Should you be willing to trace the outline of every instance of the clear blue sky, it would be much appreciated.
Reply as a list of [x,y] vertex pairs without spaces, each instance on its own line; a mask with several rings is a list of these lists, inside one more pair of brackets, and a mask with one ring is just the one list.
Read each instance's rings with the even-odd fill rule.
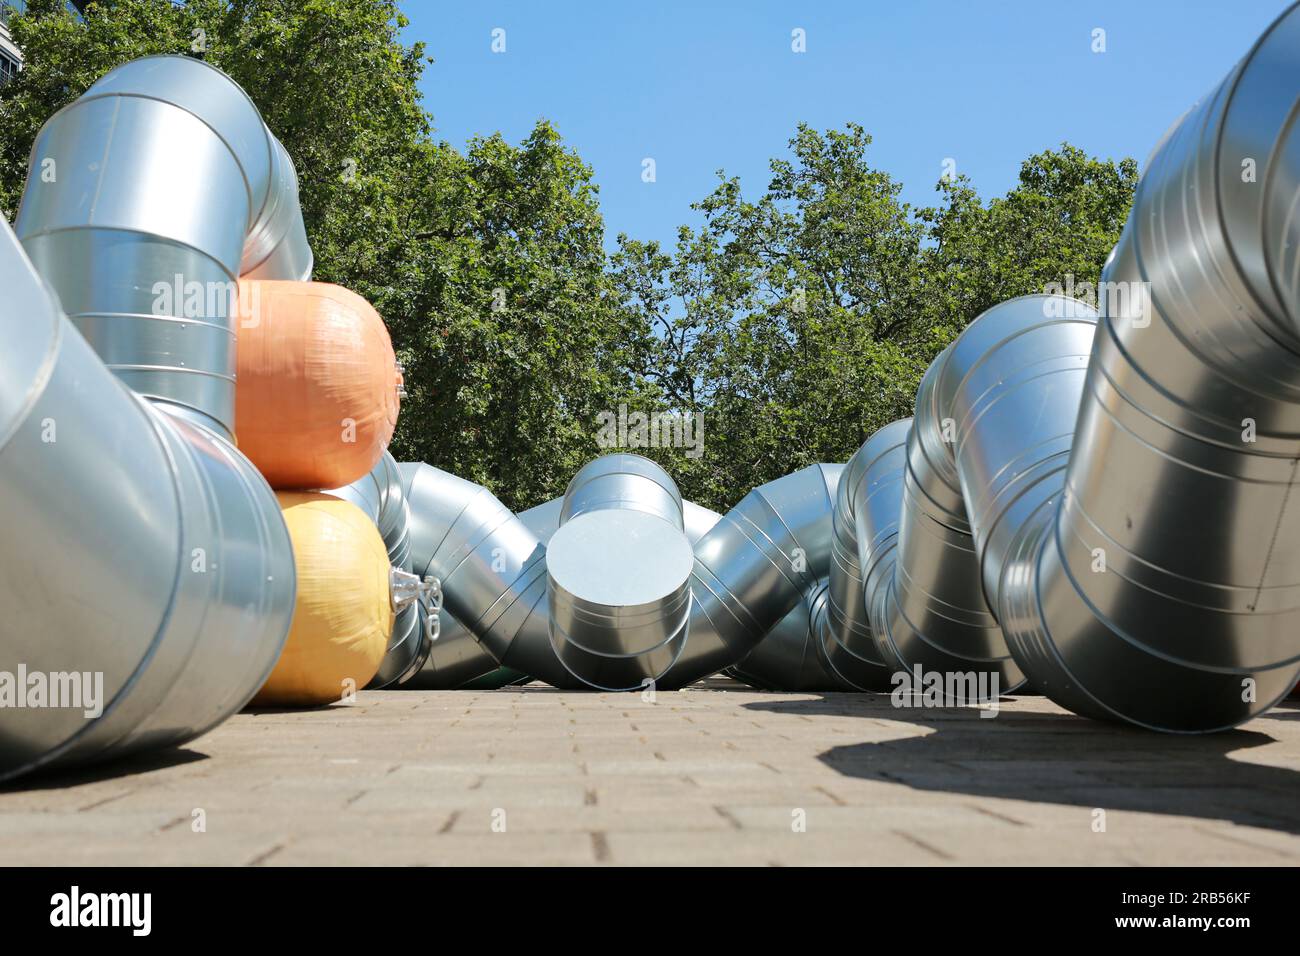
[[[684,0],[569,2],[538,0],[457,3],[405,0],[409,41],[423,40],[435,62],[426,69],[422,91],[440,137],[460,147],[470,136],[499,130],[515,143],[542,117],[549,118],[596,173],[610,246],[619,231],[672,244],[678,224],[699,222],[689,205],[712,190],[719,167],[740,177],[748,195],[767,186],[769,157],[783,153],[798,121],[825,128],[858,121],[874,136],[870,161],[903,182],[905,200],[929,204],[945,158],[951,157],[985,197],[1009,190],[1025,157],[1066,140],[1099,156],[1145,158],[1166,127],[1222,77],[1287,3],[1282,0],[858,0],[688,2]],[[643,158],[655,159],[657,182],[642,182]],[[806,31],[806,53],[791,52],[793,29]],[[1094,53],[1092,31],[1105,29],[1106,53]],[[505,53],[491,52],[495,28],[505,30]]]

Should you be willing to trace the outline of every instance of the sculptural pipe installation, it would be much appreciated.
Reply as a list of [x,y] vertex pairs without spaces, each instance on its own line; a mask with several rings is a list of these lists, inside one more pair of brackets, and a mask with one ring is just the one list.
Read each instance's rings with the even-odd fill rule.
[[[828,575],[831,502],[840,465],[815,465],[755,489],[722,519],[681,499],[674,483],[656,464],[636,455],[610,455],[594,460],[574,477],[549,530],[554,503],[530,527],[484,488],[423,463],[400,464],[411,512],[413,569],[417,575],[436,575],[443,583],[448,625],[430,657],[431,669],[442,676],[417,678],[411,686],[458,686],[500,664],[562,688],[633,689],[651,680],[664,689],[683,686],[722,670],[746,655]],[[660,592],[625,604],[614,589],[647,575],[648,562],[678,543],[667,573],[646,585]],[[578,640],[563,627],[553,633],[552,607],[559,604],[561,622],[577,621],[583,630]],[[569,541],[560,538],[561,562],[557,575],[550,566],[556,539],[572,524]],[[455,627],[459,621],[487,654],[475,649]]]
[[[441,615],[440,634],[422,668],[401,686],[406,689],[452,689],[469,685],[477,687],[494,672],[501,671],[506,684],[530,676],[501,666],[464,625],[444,607]],[[545,547],[557,529],[565,498],[560,497],[519,513],[518,519],[537,539],[540,546]],[[692,546],[720,519],[717,513],[688,501],[683,501],[684,530]],[[428,569],[433,555],[426,537],[418,539],[412,566]],[[425,466],[414,463],[400,465],[405,474],[412,475]]]
[[36,140],[15,231],[0,225],[0,284],[6,291],[0,431],[0,496],[5,500],[7,529],[0,555],[0,670],[103,679],[102,714],[90,717],[77,707],[6,710],[0,730],[0,776],[182,742],[201,734],[243,706],[270,673],[285,639],[294,605],[295,569],[286,527],[269,486],[229,440],[233,417],[234,309],[186,316],[182,300],[160,310],[158,289],[197,282],[201,299],[227,305],[239,275],[304,279],[311,269],[292,165],[244,92],[221,72],[192,58],[150,57],[113,70],[46,123]]
[[[1026,296],[989,309],[934,362],[919,390],[916,418],[877,432],[844,468],[818,464],[758,488],[699,535],[688,531],[690,508],[661,469],[631,455],[597,460],[534,528],[478,486],[425,465],[403,465],[413,571],[444,578],[448,614],[477,644],[453,641],[428,653],[439,680],[497,663],[561,687],[681,686],[726,668],[757,682],[881,688],[895,669],[981,672],[1007,691],[1026,681],[1076,713],[1180,733],[1225,729],[1262,712],[1295,685],[1300,659],[1300,315],[1300,137],[1293,122],[1300,15],[1293,6],[1276,21],[1222,84],[1163,138],[1140,181],[1131,217],[1105,269],[1100,313],[1059,296]],[[283,522],[267,485],[229,441],[233,413],[232,313],[198,316],[156,307],[157,291],[179,276],[208,294],[245,277],[305,279],[311,268],[291,164],[247,97],[223,74],[193,59],[154,56],[116,69],[49,121],[37,139],[16,232],[0,227],[0,277],[9,294],[0,391],[0,486],[11,527],[0,555],[0,670],[103,675],[102,715],[71,708],[10,709],[0,730],[0,774],[184,741],[214,725],[249,699],[277,657],[293,605],[293,562]],[[639,539],[666,556],[663,568],[625,544]],[[395,680],[415,671],[407,639]]]
[[[1100,317],[1083,304],[1044,295],[1003,302],[975,321],[931,367],[919,392],[916,421],[883,429],[854,457],[871,476],[850,474],[837,503],[837,542],[852,526],[857,567],[838,550],[831,577],[861,578],[867,627],[852,592],[822,639],[830,660],[898,667],[995,672],[1006,690],[1023,679],[1075,713],[1174,732],[1204,732],[1230,727],[1264,711],[1296,684],[1300,641],[1300,508],[1293,493],[1300,450],[1300,227],[1293,213],[1300,190],[1300,140],[1292,123],[1300,14],[1294,6],[1273,25],[1218,89],[1176,125],[1157,149],[1139,185],[1132,214],[1103,274]],[[872,673],[852,683],[873,686]]]
[[133,389],[175,415],[193,420],[229,440],[234,422],[235,331],[231,292],[240,277],[303,280],[310,276],[313,258],[305,236],[293,165],[245,92],[220,70],[189,57],[157,56],[135,60],[107,73],[76,100],[48,120],[34,142],[27,186],[14,228],[37,269],[52,286],[69,318],[113,372]]
[[406,599],[394,600],[395,621],[387,652],[379,670],[366,687],[376,689],[400,685],[416,674],[423,666],[440,634],[437,625],[429,628],[428,609],[418,592],[422,578],[412,574],[410,513],[397,463],[389,452],[385,451],[370,473],[352,484],[328,493],[357,505],[376,525],[385,543],[393,570],[395,597],[399,588],[408,592]]
[[[1059,296],[1030,296],[1001,304],[977,319],[934,363],[920,386],[915,420],[888,426],[862,446],[835,490],[833,520],[806,494],[783,499],[780,480],[758,489],[696,543],[688,640],[660,683],[684,683],[728,665],[753,678],[766,650],[747,664],[742,659],[801,599],[821,602],[807,622],[777,629],[783,640],[820,651],[824,677],[873,690],[895,669],[997,676],[994,693],[1026,682],[1077,713],[1179,733],[1228,728],[1263,711],[1295,685],[1300,656],[1300,504],[1293,494],[1300,446],[1300,219],[1292,214],[1300,191],[1300,139],[1292,123],[1300,15],[1293,7],[1276,22],[1217,90],[1176,125],[1156,150],[1138,188],[1133,212],[1103,275],[1101,311]],[[545,557],[535,536],[517,549],[533,576],[515,578],[515,591],[539,602]],[[795,547],[812,561],[799,573],[785,561]],[[816,566],[827,555],[825,598]],[[541,622],[526,645],[543,648]]]
[[[1164,137],[1139,183],[1132,214],[1104,269],[1099,318],[1079,304],[1041,296],[997,305],[973,323],[927,373],[910,436],[893,571],[864,588],[877,648],[903,665],[960,666],[969,659],[1014,680],[1017,670],[1049,697],[1077,713],[1173,732],[1205,732],[1230,727],[1264,711],[1295,685],[1300,654],[1300,504],[1294,495],[1300,439],[1300,230],[1294,212],[1300,191],[1300,137],[1293,126],[1300,12],[1295,6],[1275,22],[1227,78]],[[948,572],[926,553],[926,534],[947,544]],[[942,612],[912,595],[950,585]],[[859,532],[859,564],[873,560],[873,545]],[[989,627],[989,612],[999,624],[1010,662]],[[952,422],[951,441],[943,441],[943,421]]]

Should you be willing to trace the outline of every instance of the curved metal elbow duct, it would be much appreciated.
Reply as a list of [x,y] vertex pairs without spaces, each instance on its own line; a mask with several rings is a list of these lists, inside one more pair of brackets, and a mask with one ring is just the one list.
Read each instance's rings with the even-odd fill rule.
[[[401,685],[404,689],[435,690],[461,688],[471,685],[476,689],[490,689],[489,685],[498,686],[514,682],[521,672],[502,667],[464,624],[444,606],[440,613],[439,636],[432,646],[420,669]],[[563,499],[557,498],[518,514],[519,520],[544,546],[557,527]],[[412,557],[412,567],[428,568],[433,555],[434,542],[426,535],[420,535]],[[418,471],[418,464],[403,464],[399,466],[402,471],[404,487],[409,484],[409,478]]]
[[[821,648],[827,668],[856,686],[878,686],[884,668],[967,674],[972,703],[1031,679],[1035,687],[1076,712],[1179,733],[1228,728],[1263,711],[1295,685],[1300,654],[1300,495],[1293,494],[1300,465],[1300,151],[1294,75],[1300,56],[1300,8],[1291,7],[1211,96],[1182,120],[1160,145],[1138,187],[1133,213],[1102,277],[1102,313],[1061,295],[1026,296],[1000,304],[977,318],[933,364],[922,381],[915,420],[887,426],[855,455],[840,491],[826,466],[815,466],[754,490],[696,544],[688,641],[659,684],[678,687],[736,663],[826,579],[823,624],[796,622],[772,647]],[[468,609],[474,619],[515,613],[503,649],[541,648],[544,548],[504,508],[483,503],[476,488],[452,511],[472,534],[453,535],[452,556],[474,554],[459,541],[518,537],[512,570]],[[674,496],[653,492],[653,520],[672,526]],[[565,505],[576,520],[625,509]],[[556,663],[541,653],[524,671],[540,675]],[[598,500],[625,505],[617,493]]]
[[[16,345],[6,349],[6,381],[31,383],[25,393],[6,390],[0,476],[13,533],[0,551],[0,581],[9,613],[0,628],[0,652],[8,664],[49,673],[98,674],[106,689],[103,714],[88,720],[78,711],[15,711],[0,730],[0,775],[182,742],[202,734],[245,704],[265,681],[285,640],[294,606],[295,578],[291,544],[277,501],[261,475],[232,445],[236,282],[241,273],[262,278],[308,278],[311,267],[292,164],[242,89],[214,67],[185,57],[150,57],[116,68],[47,122],[35,140],[16,229],[26,255],[5,225],[0,266],[14,302],[3,314]],[[70,568],[78,569],[75,594],[55,590]],[[73,321],[70,326],[32,269],[34,265]]]
[[[411,538],[414,573],[437,576],[442,582],[446,613],[461,623],[497,663],[559,687],[584,687],[561,665],[551,646],[547,608],[545,548],[538,536],[485,488],[423,463],[401,463],[401,470],[411,514]],[[471,680],[477,655],[462,641],[444,643],[441,636],[432,653],[449,680],[463,673]]]
[[[396,571],[412,572],[410,513],[397,461],[385,450],[380,459],[368,474],[350,485],[331,490],[330,494],[357,505],[375,524],[387,547],[390,563]],[[434,641],[426,628],[428,614],[418,598],[403,605],[396,613],[393,630],[386,655],[368,688],[381,689],[401,684],[413,677],[424,665],[432,650]],[[418,589],[418,583],[399,575],[393,589]]]
[[755,488],[696,543],[691,586],[693,594],[689,639],[673,667],[656,683],[666,689],[680,687],[714,674],[740,661],[828,575],[829,567],[830,514],[841,466],[817,464]]
[[685,533],[682,497],[673,480],[655,463],[638,455],[612,454],[590,461],[573,478],[565,494],[558,527],[546,547],[547,586],[551,641],[557,659],[581,682],[603,690],[629,690],[660,678],[673,666],[687,643],[691,608],[692,547]]
[[[514,516],[487,490],[422,463],[399,464],[411,506],[413,570],[443,577],[446,602],[442,618],[442,633],[422,670],[403,686],[424,689],[444,689],[462,686],[504,666],[562,688],[592,688],[563,667],[552,644],[546,589],[546,549],[567,514],[586,512],[592,504],[633,504],[664,515],[677,511],[688,542],[694,546],[721,518],[716,512],[682,500],[674,487],[652,463],[631,455],[634,461],[624,465],[639,477],[628,478],[608,461],[574,477],[569,494]],[[648,479],[655,487],[637,485]]]
[[1300,133],[1294,123],[1300,55],[1300,9],[1292,7],[1276,21],[1220,86],[1166,135],[1140,181],[1132,214],[1102,276],[1107,297],[1094,344],[1064,489],[1056,511],[1034,515],[1035,527],[1005,542],[999,597],[1006,636],[1026,672],[1052,698],[1077,712],[1172,731],[1209,731],[1233,726],[1265,710],[1294,687],[1300,649],[1300,497],[1295,493],[1300,452],[1300,240],[1295,212],[1300,196]]
[[[6,224],[0,224],[0,284],[7,292],[0,318],[7,344],[0,354],[0,494],[5,503],[6,532],[0,552],[0,684],[29,697],[23,704],[9,699],[0,726],[0,780],[40,767],[107,759],[145,748],[175,745],[201,735],[244,705],[262,684],[278,658],[293,613],[296,575],[288,535],[276,500],[258,471],[220,436],[163,414],[121,385],[64,317]],[[47,687],[43,700],[31,699],[23,674]]]
[[34,264],[55,290],[66,313],[109,368],[130,387],[168,411],[231,438],[234,419],[236,284],[239,278],[306,280],[311,274],[312,254],[305,235],[293,165],[245,92],[224,73],[198,59],[176,56],[153,56],[132,61],[109,72],[45,124],[33,144],[27,185],[14,227]]
[[[443,581],[447,614],[461,623],[499,664],[563,688],[609,687],[611,674],[634,688],[655,675],[643,669],[663,665],[656,655],[680,642],[676,618],[687,618],[677,605],[690,602],[669,592],[630,610],[643,612],[635,621],[627,606],[602,605],[602,595],[583,595],[590,547],[608,539],[611,525],[623,520],[641,540],[673,541],[673,534],[681,536],[689,575],[690,547],[682,529],[684,508],[674,484],[655,464],[637,456],[614,455],[595,460],[576,475],[555,517],[551,545],[559,537],[560,561],[569,560],[554,576],[549,569],[547,543],[484,488],[424,464],[401,464],[412,514],[412,550],[416,574],[435,574]],[[471,679],[486,662],[461,639],[433,649],[439,686],[460,678]],[[591,648],[573,641],[565,625],[595,645],[602,638],[639,640],[657,629],[669,631],[665,638],[645,646]],[[632,548],[619,555],[653,563],[656,551]],[[552,634],[552,601],[560,627]],[[616,564],[607,554],[595,566]],[[661,516],[676,514],[675,523]]]
[[866,594],[881,591],[880,584],[893,578],[909,436],[913,419],[905,418],[881,428],[851,457],[838,484],[833,519],[832,551],[825,611],[818,637],[827,669],[851,688],[870,691],[889,690],[893,671],[904,666],[892,648],[882,647],[876,640],[885,630],[873,631]]
[[823,580],[806,593],[800,603],[774,626],[752,651],[736,664],[721,672],[760,690],[800,692],[853,691],[857,689],[846,681],[829,665],[821,639],[826,628],[829,599],[828,582]]
[[[1231,727],[1265,710],[1295,686],[1300,647],[1300,510],[1295,494],[1300,443],[1300,261],[1292,216],[1300,191],[1300,140],[1292,126],[1296,84],[1277,82],[1294,71],[1300,46],[1300,12],[1292,7],[1209,99],[1187,115],[1161,143],[1140,183],[1132,215],[1102,275],[1102,314],[1062,296],[1028,296],[1000,304],[977,318],[927,372],[908,448],[895,573],[864,590],[877,640],[902,662],[950,672],[981,658],[1008,673],[1004,659],[972,655],[969,648],[994,646],[984,614],[991,606],[1016,664],[1049,697],[1079,714],[1174,732],[1207,732]],[[945,638],[937,641],[907,613],[918,606]],[[1242,159],[1261,157],[1260,182],[1242,178]],[[908,548],[926,532],[946,547]]]

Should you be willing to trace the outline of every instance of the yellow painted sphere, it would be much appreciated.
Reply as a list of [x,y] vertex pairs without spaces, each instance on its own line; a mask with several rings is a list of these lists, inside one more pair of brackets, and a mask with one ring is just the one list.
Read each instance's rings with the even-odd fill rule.
[[294,616],[286,644],[271,675],[251,703],[256,706],[311,706],[334,702],[365,686],[377,671],[386,651],[394,623],[389,594],[389,562],[386,547],[374,524],[357,506],[324,493],[276,492],[291,538],[297,571],[297,593]]

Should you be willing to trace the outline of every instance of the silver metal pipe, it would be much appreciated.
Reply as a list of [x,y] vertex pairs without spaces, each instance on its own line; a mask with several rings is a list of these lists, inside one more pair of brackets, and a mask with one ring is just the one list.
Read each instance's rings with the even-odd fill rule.
[[[410,514],[400,473],[396,461],[388,451],[384,451],[380,459],[369,473],[354,483],[327,492],[356,505],[372,519],[384,540],[392,567],[402,571],[412,571],[410,524]],[[368,688],[379,689],[400,685],[421,670],[432,651],[434,642],[429,638],[419,600],[407,604],[396,614],[387,652]]]
[[[497,663],[531,675],[556,687],[584,687],[561,664],[552,649],[546,599],[545,549],[538,537],[485,488],[423,463],[401,463],[401,471],[410,508],[413,569],[419,575],[436,575],[443,583],[446,611],[465,626]],[[449,645],[432,651],[450,669],[466,662],[462,672],[471,680],[476,654],[453,655]]]
[[834,506],[832,548],[827,597],[818,638],[826,669],[852,688],[880,692],[890,689],[891,673],[903,665],[895,652],[881,647],[873,630],[867,600],[884,583],[892,579],[907,460],[907,440],[913,419],[905,418],[881,428],[851,457],[839,482]]
[[[401,685],[405,689],[431,690],[452,689],[478,682],[499,671],[503,673],[519,673],[501,666],[470,631],[445,605],[440,614],[439,635],[418,672]],[[563,499],[557,498],[519,514],[518,519],[526,529],[534,534],[543,548],[557,527]],[[427,568],[432,558],[428,535],[417,538],[419,545],[413,557],[413,565]],[[405,476],[414,475],[418,469],[417,464],[407,465],[399,465]]]
[[858,689],[843,678],[829,665],[821,638],[829,626],[827,619],[829,600],[828,581],[822,580],[805,594],[799,604],[770,630],[752,651],[736,664],[726,669],[723,673],[758,689],[787,692],[803,692],[852,691]]
[[628,510],[656,516],[680,529],[684,528],[684,505],[679,489],[665,471],[653,461],[635,454],[618,453],[602,456],[587,463],[572,478],[563,497],[559,522],[561,526],[573,519],[589,512],[604,510]]
[[812,465],[754,489],[696,543],[691,585],[693,596],[689,639],[673,667],[656,683],[664,689],[685,686],[740,662],[829,572],[831,523],[829,518],[842,465]]
[[[825,648],[825,636],[833,627],[831,582],[835,581],[847,605],[855,598],[861,603],[861,582],[854,586],[840,579],[857,564],[856,544],[850,557],[842,551],[839,504],[851,482],[860,478],[864,457],[858,454],[847,466],[832,465],[820,466],[829,493],[820,516],[814,520],[830,525],[829,534],[804,534],[802,559],[824,573],[805,589],[797,605],[772,626],[752,650],[723,673],[760,689],[791,692],[848,691],[856,689],[832,667]],[[868,629],[865,640],[871,641]],[[841,620],[854,612],[849,610]]]
[[551,640],[556,657],[579,681],[601,690],[628,690],[659,679],[673,666],[687,642],[691,608],[692,547],[685,533],[682,498],[673,480],[656,464],[638,455],[614,454],[597,458],[579,470],[567,489],[557,529],[546,548],[547,585]]
[[0,285],[7,294],[0,316],[6,344],[0,356],[0,500],[4,501],[6,529],[0,553],[0,678],[26,673],[58,692],[35,705],[6,707],[0,726],[0,780],[37,768],[106,759],[145,748],[175,745],[201,735],[247,703],[273,668],[288,631],[294,605],[295,571],[288,534],[274,495],[256,469],[220,436],[159,412],[118,383],[58,308],[7,224],[0,224]]
[[105,363],[125,383],[166,410],[231,438],[234,420],[236,285],[238,278],[305,279],[311,274],[312,254],[305,235],[293,165],[245,92],[225,74],[199,59],[177,56],[150,56],[124,64],[99,79],[82,96],[47,120],[33,144],[26,187],[15,228],[33,262],[56,292],[66,313]]
[[[414,689],[447,689],[464,686],[497,670],[500,665],[475,636],[450,610],[444,607],[441,620],[441,634],[423,668],[402,687]],[[549,679],[531,671],[519,671],[541,680],[558,681],[564,687],[586,687],[555,663],[548,632],[549,622],[543,606],[536,608],[519,633],[525,643],[532,642],[526,649],[516,651],[515,659],[540,660],[546,663]],[[557,498],[518,514],[518,521],[532,534],[544,549],[558,528],[565,498]],[[682,509],[685,534],[693,545],[721,518],[717,513],[685,500]],[[421,533],[416,536],[414,565],[421,568],[429,568],[432,555],[431,535]],[[407,480],[424,466],[403,463],[399,467]],[[413,504],[417,516],[421,507],[418,501]]]
[[1300,445],[1300,290],[1294,209],[1300,190],[1300,136],[1293,122],[1300,55],[1300,10],[1293,6],[1277,20],[1218,88],[1182,119],[1157,148],[1139,184],[1132,214],[1103,274],[1103,303],[1064,488],[1054,512],[1044,509],[1007,546],[1000,581],[1000,612],[1013,653],[1043,692],[1076,712],[1168,731],[1199,732],[1232,727],[1266,709],[1296,684],[1300,644],[1300,497],[1295,494]]
[[894,573],[881,602],[878,626],[908,672],[973,673],[980,687],[1012,690],[1025,680],[1012,658],[993,614],[988,607],[981,586],[978,558],[955,461],[955,421],[949,398],[949,361],[954,351],[951,345],[929,366],[918,391],[916,412],[907,441],[903,491]]

